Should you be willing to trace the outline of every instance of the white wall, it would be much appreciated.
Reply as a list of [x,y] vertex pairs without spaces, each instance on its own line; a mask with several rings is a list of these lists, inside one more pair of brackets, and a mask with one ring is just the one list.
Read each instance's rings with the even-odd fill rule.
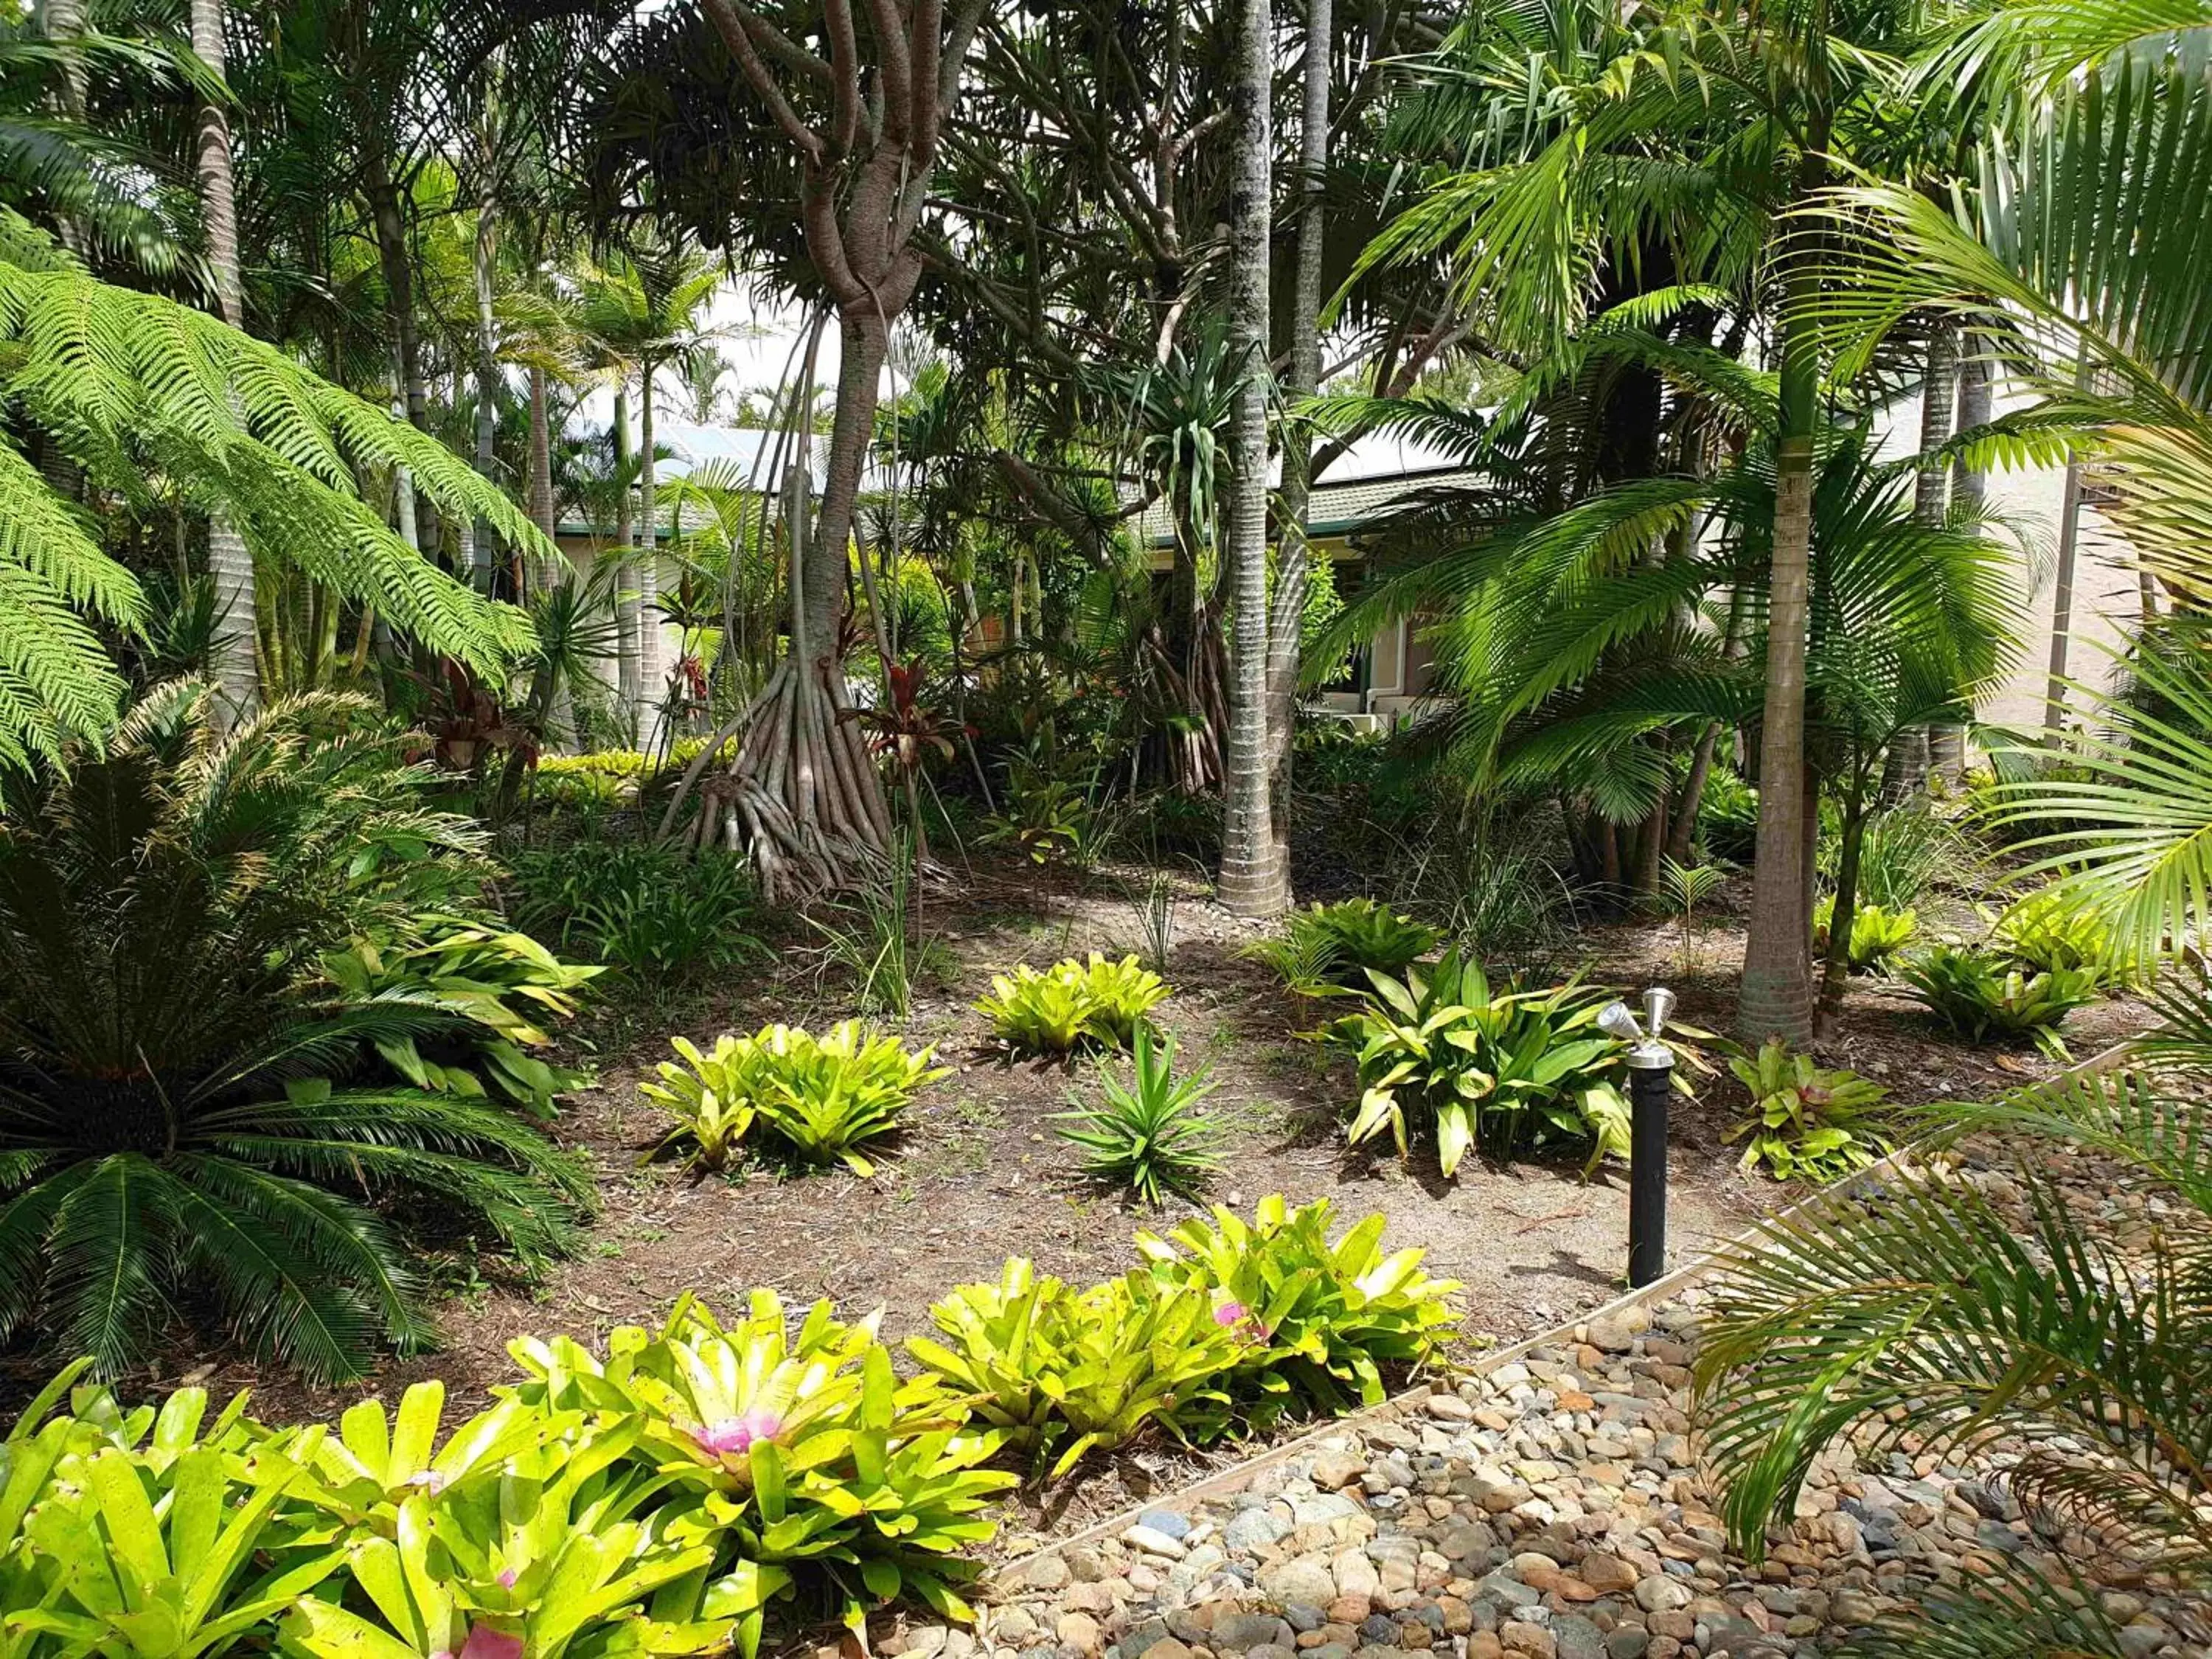
[[[1993,472],[1988,483],[1990,507],[2029,530],[2036,544],[2036,568],[2021,572],[2024,589],[2033,585],[2019,660],[2002,686],[1983,702],[1980,717],[1990,723],[2021,728],[2039,728],[2044,717],[2053,607],[2057,539],[2063,489],[2063,469],[2053,467]],[[2111,653],[2123,647],[2139,614],[2138,585],[2127,548],[2094,506],[2084,505],[2080,513],[2068,678],[2099,687],[2109,684],[2113,665]],[[1917,447],[1920,403],[1917,395],[1892,409],[1883,428],[1881,453],[1886,459],[1911,455]]]

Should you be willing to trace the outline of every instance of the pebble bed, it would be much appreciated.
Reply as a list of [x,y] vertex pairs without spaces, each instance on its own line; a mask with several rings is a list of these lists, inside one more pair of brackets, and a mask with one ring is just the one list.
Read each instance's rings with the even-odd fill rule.
[[[1243,1489],[1164,1501],[1118,1534],[1048,1550],[1000,1570],[974,1630],[919,1624],[885,1634],[877,1651],[906,1659],[1768,1659],[1826,1653],[1879,1615],[2002,1553],[2056,1571],[2058,1557],[2087,1565],[2087,1540],[2039,1531],[1986,1466],[1960,1468],[1896,1453],[1878,1473],[1856,1467],[1848,1449],[1825,1454],[1800,1502],[1796,1526],[1755,1570],[1731,1553],[1689,1440],[1689,1386],[1702,1295],[1694,1286],[1656,1306],[1618,1309],[1448,1390],[1352,1425],[1255,1469]],[[2140,1584],[2100,1591],[2136,1659],[2195,1659],[2208,1653],[2206,1610]]]

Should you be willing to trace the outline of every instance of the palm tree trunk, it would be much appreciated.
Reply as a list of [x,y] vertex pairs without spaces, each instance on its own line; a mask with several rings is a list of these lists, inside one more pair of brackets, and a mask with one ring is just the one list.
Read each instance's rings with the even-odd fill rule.
[[[250,550],[226,514],[217,511],[209,516],[208,563],[219,614],[211,646],[210,670],[219,690],[216,720],[226,725],[251,714],[258,700],[254,646],[257,627],[253,565]],[[224,108],[210,100],[199,108],[195,168],[210,258],[222,317],[233,328],[244,326],[229,130]],[[194,52],[217,76],[224,73],[223,0],[191,0],[191,33]]]
[[[1290,799],[1302,625],[1311,556],[1308,534],[1313,455],[1310,440],[1292,426],[1285,432],[1274,595],[1269,626],[1268,720],[1271,751],[1271,835],[1283,879],[1285,902],[1291,898]],[[1334,30],[1333,0],[1306,0],[1296,260],[1290,322],[1291,349],[1287,392],[1293,399],[1318,392],[1322,367],[1318,319],[1323,297],[1323,264],[1326,245],[1326,178],[1330,138],[1331,52]]]
[[629,477],[631,452],[627,382],[618,380],[613,400],[613,460],[617,486],[614,539],[623,563],[617,603],[617,689],[620,708],[627,716],[635,714],[640,696],[638,611],[634,556],[629,552],[635,540],[632,485]]
[[[2063,739],[2077,562],[2077,544],[2081,495],[2081,459],[2078,450],[2069,447],[2062,493],[2044,725],[2045,744],[2057,748]],[[2085,355],[2077,371],[2076,386],[2087,385],[2088,364]]]
[[557,532],[551,469],[550,398],[547,373],[541,366],[530,368],[529,448],[529,489],[528,509],[532,520],[551,542]]
[[[479,200],[473,252],[477,330],[475,465],[479,474],[489,479],[494,476],[497,422],[496,394],[499,372],[496,361],[497,333],[494,308],[495,273],[498,232],[497,204],[489,181]],[[471,525],[471,580],[481,592],[490,592],[494,563],[493,532],[488,522]]]
[[640,553],[636,564],[639,702],[637,714],[644,749],[653,752],[659,704],[665,690],[661,665],[661,620],[658,606],[657,483],[656,479],[653,357],[647,354],[641,369],[640,495],[642,521]]
[[[1760,805],[1757,831],[1753,907],[1739,996],[1738,1023],[1742,1036],[1755,1043],[1777,1036],[1799,1048],[1812,1040],[1814,1007],[1809,951],[1811,897],[1803,850],[1809,811],[1804,749],[1813,496],[1819,367],[1815,342],[1797,324],[1814,295],[1817,278],[1808,251],[1791,255],[1784,279],[1775,508],[1771,553],[1768,635],[1759,770]],[[1811,149],[1799,166],[1798,199],[1807,199],[1821,184],[1825,171],[1817,151]]]
[[[1978,333],[1968,332],[1962,342],[1956,416],[1958,430],[1964,432],[1985,423],[1991,417],[1994,385],[1993,370],[1985,343]],[[1955,724],[1938,724],[1929,729],[1929,771],[1951,781],[1963,776],[1966,769],[1965,728]],[[1972,465],[1962,457],[1954,462],[1951,478],[1953,507],[1972,513],[1979,511],[1986,501],[1987,471]]]
[[[1924,456],[1947,444],[1953,433],[1957,375],[1956,325],[1944,319],[1932,323],[1923,383],[1918,448]],[[1885,806],[1894,806],[1924,787],[1929,765],[1929,731],[1923,726],[1900,731],[1889,744],[1878,798]],[[1922,465],[1916,477],[1914,518],[1922,526],[1941,526],[1948,513],[1948,467],[1940,462]]]
[[1269,629],[1267,561],[1267,399],[1272,186],[1271,114],[1273,26],[1271,0],[1239,0],[1236,70],[1231,97],[1237,133],[1231,201],[1228,325],[1240,377],[1231,419],[1226,564],[1233,604],[1224,843],[1218,894],[1231,913],[1249,918],[1279,915],[1288,902],[1287,872],[1278,854],[1272,821],[1268,700]]

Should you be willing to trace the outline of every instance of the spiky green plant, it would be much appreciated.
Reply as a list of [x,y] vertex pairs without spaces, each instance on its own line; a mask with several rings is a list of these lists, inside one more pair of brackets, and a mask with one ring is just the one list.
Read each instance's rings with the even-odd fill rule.
[[1194,1192],[1220,1167],[1216,1133],[1197,1107],[1215,1089],[1204,1071],[1179,1080],[1173,1074],[1174,1042],[1140,1024],[1134,1036],[1132,1080],[1126,1086],[1109,1072],[1100,1078],[1100,1098],[1093,1104],[1071,1094],[1074,1111],[1059,1115],[1060,1136],[1085,1152],[1085,1170],[1095,1178],[1128,1188],[1155,1206],[1170,1194]]
[[2029,1039],[2052,1058],[2067,1058],[2057,1030],[2071,1011],[2098,1000],[2098,977],[2091,970],[2059,969],[2027,975],[1977,948],[1940,945],[1903,965],[1898,974],[1921,1002],[1948,1027],[1970,1041]]
[[431,1088],[409,1082],[384,1055],[475,1043],[487,1028],[435,988],[394,983],[365,995],[326,975],[323,957],[419,896],[416,872],[470,856],[471,831],[410,799],[416,786],[360,705],[327,698],[275,709],[221,739],[188,718],[198,699],[170,696],[143,708],[103,755],[72,752],[68,773],[9,774],[0,784],[0,1334],[30,1329],[113,1370],[134,1361],[157,1328],[181,1314],[210,1316],[252,1350],[321,1377],[357,1374],[380,1341],[411,1347],[428,1340],[416,1251],[380,1201],[400,1197],[453,1228],[482,1230],[536,1264],[562,1250],[589,1186],[574,1164],[515,1117],[447,1078]]

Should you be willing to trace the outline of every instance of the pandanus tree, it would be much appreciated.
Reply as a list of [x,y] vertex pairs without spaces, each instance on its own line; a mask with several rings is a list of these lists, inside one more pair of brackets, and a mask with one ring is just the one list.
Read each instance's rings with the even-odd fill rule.
[[[788,474],[789,652],[765,689],[724,731],[744,733],[733,762],[702,804],[750,847],[768,890],[782,893],[847,879],[890,855],[892,828],[884,788],[848,706],[842,629],[856,513],[875,428],[891,327],[910,303],[926,264],[916,231],[931,207],[936,170],[984,0],[890,0],[860,9],[848,0],[702,0],[698,10],[639,21],[603,100],[614,119],[600,170],[620,181],[649,179],[654,203],[714,245],[749,239],[769,251],[778,274],[834,317],[838,347],[835,405],[817,501],[800,469]],[[775,213],[749,178],[739,200],[725,170],[741,155],[775,184]],[[668,74],[665,50],[674,40],[696,61],[681,84]]]

